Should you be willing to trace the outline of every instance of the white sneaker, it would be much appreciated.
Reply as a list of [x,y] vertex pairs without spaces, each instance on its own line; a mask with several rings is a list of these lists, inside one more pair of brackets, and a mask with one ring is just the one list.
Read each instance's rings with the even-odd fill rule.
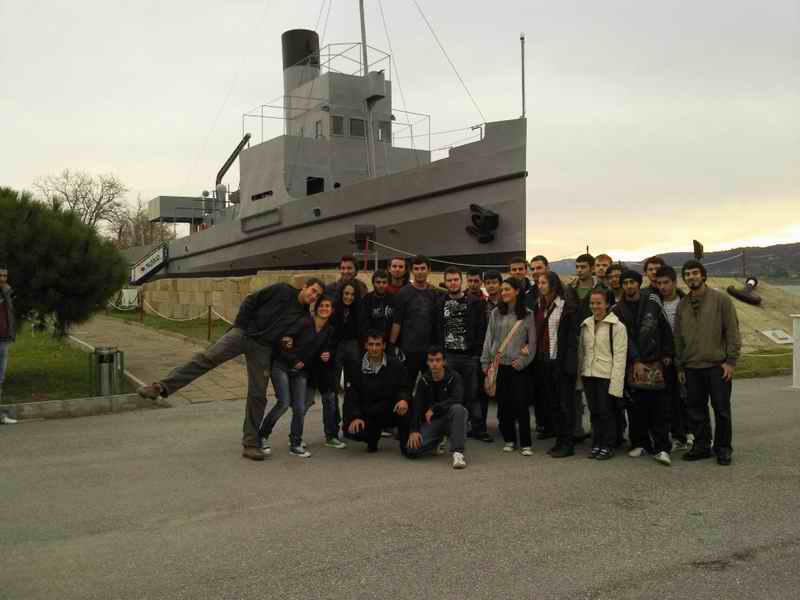
[[452,465],[453,469],[462,469],[466,468],[467,464],[465,460],[464,454],[460,452],[453,452],[453,461]]
[[347,448],[347,444],[338,438],[327,438],[324,445],[327,447],[337,449],[343,449]]
[[270,444],[268,440],[263,440],[262,445],[262,452],[266,455],[270,455],[272,450]]
[[654,459],[661,464],[667,466],[671,466],[671,459],[669,454],[665,451],[662,451],[654,455]]
[[695,438],[694,434],[688,433],[687,432],[686,439],[686,443],[689,447],[690,450],[693,446],[695,439]]
[[301,446],[290,446],[289,450],[289,454],[301,458],[308,458],[312,456],[310,452],[305,448]]
[[515,444],[513,443],[505,443],[503,450],[505,452],[513,452],[515,448]]
[[18,421],[6,415],[3,415],[0,419],[0,423],[3,424],[16,424],[19,422]]
[[647,455],[647,451],[644,448],[640,447],[636,447],[634,448],[628,452],[628,456],[632,458],[639,458],[643,456]]
[[673,440],[672,445],[672,452],[679,452],[686,451],[691,449],[691,445],[687,442],[682,442],[679,440]]
[[533,456],[533,452],[531,447],[522,447],[521,452],[522,456],[524,456],[528,457]]

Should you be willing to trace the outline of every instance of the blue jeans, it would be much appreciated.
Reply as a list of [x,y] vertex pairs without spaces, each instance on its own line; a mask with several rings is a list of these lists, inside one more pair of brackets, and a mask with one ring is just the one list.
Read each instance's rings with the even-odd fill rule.
[[[0,402],[2,399],[2,391],[8,360],[8,356],[10,348],[12,342],[8,341],[0,341]],[[4,414],[1,410],[0,414]]]
[[264,418],[260,428],[260,433],[263,438],[268,439],[281,416],[292,406],[292,415],[289,438],[291,446],[298,446],[302,441],[308,384],[306,372],[293,370],[279,362],[273,362],[271,373],[273,386],[275,390],[277,401],[275,405]]
[[[324,432],[326,440],[339,437],[339,427],[341,420],[338,398],[337,394],[332,391],[320,393],[322,401],[322,413]],[[315,402],[313,394],[309,394],[306,405],[306,414]]]

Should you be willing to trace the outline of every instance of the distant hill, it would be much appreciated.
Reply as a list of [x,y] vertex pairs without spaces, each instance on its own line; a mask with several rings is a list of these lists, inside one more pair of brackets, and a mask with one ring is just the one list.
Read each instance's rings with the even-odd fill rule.
[[[742,277],[743,273],[743,254],[746,261],[746,274],[773,281],[790,282],[800,282],[800,242],[763,247],[749,247],[706,253],[702,261],[706,265],[709,275]],[[694,257],[693,252],[673,252],[660,254],[671,266],[679,267],[686,261]],[[574,274],[574,258],[551,262],[551,269],[560,274]],[[638,261],[626,261],[627,265],[641,272],[642,262]]]

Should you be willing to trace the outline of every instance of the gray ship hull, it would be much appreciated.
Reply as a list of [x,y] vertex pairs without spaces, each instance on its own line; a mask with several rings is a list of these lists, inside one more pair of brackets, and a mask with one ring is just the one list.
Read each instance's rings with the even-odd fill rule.
[[[417,253],[458,263],[486,265],[504,264],[511,255],[524,254],[526,235],[525,165],[526,119],[486,123],[483,140],[451,149],[450,157],[420,167],[369,179],[338,189],[301,198],[291,198],[283,189],[279,199],[248,200],[252,176],[245,176],[247,157],[242,155],[242,204],[238,218],[218,223],[211,228],[170,243],[168,263],[159,276],[164,277],[243,273],[269,269],[292,268],[314,268],[337,264],[339,256],[359,251],[355,243],[354,226],[360,224],[375,225],[379,259],[385,260],[398,253]],[[472,204],[498,214],[497,226],[490,242],[466,231],[472,222]]]

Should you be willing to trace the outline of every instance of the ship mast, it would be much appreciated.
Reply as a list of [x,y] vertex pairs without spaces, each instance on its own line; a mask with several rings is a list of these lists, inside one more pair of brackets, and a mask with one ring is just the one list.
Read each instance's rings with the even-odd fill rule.
[[[365,98],[365,110],[366,114],[365,127],[367,158],[367,174],[369,178],[375,176],[375,165],[374,144],[372,122],[372,113],[370,101]],[[363,72],[363,76],[366,80],[369,70],[367,46],[365,20],[364,0],[359,0],[359,7]]]

